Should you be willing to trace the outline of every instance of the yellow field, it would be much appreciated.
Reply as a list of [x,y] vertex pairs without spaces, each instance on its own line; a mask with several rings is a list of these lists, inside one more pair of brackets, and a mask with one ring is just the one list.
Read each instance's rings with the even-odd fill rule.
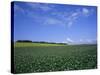
[[15,42],[14,47],[32,47],[41,46],[45,47],[50,46],[65,46],[67,45],[59,44],[51,44],[43,43],[45,44],[41,43],[16,43]]

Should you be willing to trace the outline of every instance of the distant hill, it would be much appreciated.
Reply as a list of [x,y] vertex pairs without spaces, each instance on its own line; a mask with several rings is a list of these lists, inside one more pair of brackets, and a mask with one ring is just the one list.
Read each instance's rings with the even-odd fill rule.
[[60,44],[67,45],[67,43],[61,43],[51,42],[41,41],[37,41],[25,40],[17,40],[16,43],[18,42],[21,43],[38,43],[51,44]]
[[24,42],[28,42],[32,43],[32,41],[30,40],[18,40],[15,42],[21,42],[19,43]]

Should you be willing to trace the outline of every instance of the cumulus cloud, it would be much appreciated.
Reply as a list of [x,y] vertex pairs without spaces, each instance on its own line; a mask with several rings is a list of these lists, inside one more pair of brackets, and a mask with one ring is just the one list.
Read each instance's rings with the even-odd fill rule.
[[89,9],[85,8],[84,9],[83,7],[82,12],[84,15],[89,15],[90,11]]
[[75,42],[69,38],[67,38],[67,42],[70,43]]

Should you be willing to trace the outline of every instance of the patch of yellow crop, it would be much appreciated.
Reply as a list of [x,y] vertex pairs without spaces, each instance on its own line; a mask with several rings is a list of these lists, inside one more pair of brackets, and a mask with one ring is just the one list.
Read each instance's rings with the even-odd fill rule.
[[14,47],[30,47],[43,46],[45,47],[50,46],[65,46],[67,45],[55,44],[49,44],[37,43],[16,43],[15,42]]

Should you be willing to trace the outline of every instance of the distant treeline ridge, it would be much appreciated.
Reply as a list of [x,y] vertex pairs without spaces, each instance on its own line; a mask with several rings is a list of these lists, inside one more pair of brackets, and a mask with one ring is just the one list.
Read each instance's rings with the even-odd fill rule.
[[55,44],[67,44],[65,43],[59,43],[51,42],[41,41],[37,41],[25,40],[19,40],[15,41],[18,42],[22,43],[20,42],[25,43],[23,42],[32,43],[42,43]]

